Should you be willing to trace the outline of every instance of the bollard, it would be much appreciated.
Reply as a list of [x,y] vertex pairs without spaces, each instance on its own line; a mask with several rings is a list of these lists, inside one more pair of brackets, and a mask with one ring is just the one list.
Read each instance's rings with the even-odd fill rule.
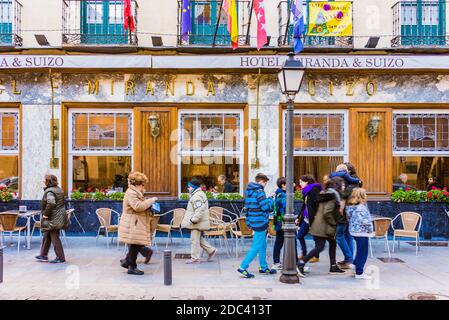
[[4,282],[3,281],[3,248],[4,247],[0,246],[0,283]]
[[164,250],[164,285],[171,285],[172,283],[172,254],[171,250]]

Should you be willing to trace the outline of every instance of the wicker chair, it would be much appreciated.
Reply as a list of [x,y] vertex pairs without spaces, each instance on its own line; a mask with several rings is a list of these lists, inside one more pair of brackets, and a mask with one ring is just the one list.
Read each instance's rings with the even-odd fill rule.
[[248,226],[246,223],[246,218],[244,217],[239,217],[235,222],[231,223],[231,231],[234,236],[236,239],[236,257],[238,257],[238,253],[239,241],[244,241],[245,238],[249,238],[253,237],[253,232]]
[[10,233],[10,240],[12,243],[12,239],[13,233],[17,232],[18,233],[18,237],[17,252],[20,252],[21,236],[21,232],[26,229],[26,226],[17,226],[18,216],[18,214],[0,214],[0,223],[1,241],[1,245],[3,248],[3,241],[4,233],[6,232]]
[[[36,220],[35,216],[32,217],[32,218],[34,222],[33,227],[31,233],[31,240],[37,227],[39,230],[39,236],[42,237],[42,227],[41,223],[42,217],[42,213],[40,216],[40,220]],[[68,247],[69,247],[67,238],[65,230],[61,230],[61,233],[65,242],[67,248]],[[65,211],[67,212],[66,213],[70,222],[72,215],[75,210],[73,209],[69,209]]]
[[184,239],[182,231],[181,224],[185,214],[186,210],[182,208],[176,208],[165,213],[162,215],[165,215],[171,212],[173,212],[173,217],[169,224],[157,224],[156,231],[167,233],[167,236],[166,247],[168,247],[169,240],[173,244],[173,240],[171,236],[171,232],[173,231],[177,231],[180,233],[183,243]]
[[[419,234],[420,228],[421,230],[422,219],[421,215],[415,212],[400,212],[391,222],[391,226],[393,230],[393,253],[394,251],[394,243],[397,238],[415,238],[416,256],[420,248]],[[400,216],[403,228],[401,229],[394,229],[394,221]],[[398,250],[400,247],[400,239],[398,239]]]
[[213,206],[215,207],[209,207],[211,222],[211,228],[215,228],[214,221],[222,222],[222,226],[225,226],[226,232],[231,232],[231,236],[232,236],[231,227],[231,223],[236,221],[236,220],[239,216],[236,214],[222,207]]
[[207,238],[214,237],[218,237],[223,239],[228,256],[230,255],[227,236],[227,229],[231,230],[230,227],[230,223],[225,223],[224,221],[213,218],[211,218],[211,226],[215,226],[208,231],[204,231],[203,235]]
[[[388,253],[388,257],[391,258],[389,243],[388,238],[388,230],[391,224],[392,219],[390,218],[378,218],[373,220],[374,228],[374,234],[375,232],[373,239],[377,239],[384,238],[385,244],[385,249],[386,249]],[[372,247],[371,238],[369,238],[369,242],[371,257],[373,257],[373,251]]]
[[[109,208],[100,208],[96,210],[96,214],[100,224],[97,234],[96,243],[98,242],[98,239],[100,235],[100,230],[104,230],[107,241],[107,248],[109,248],[109,233],[112,233],[111,242],[112,244],[114,237],[114,233],[118,233],[118,223],[114,225],[110,224],[112,223],[112,215],[115,214],[117,215],[117,221],[121,220],[120,219],[120,213],[117,212]],[[117,239],[117,250],[119,247],[119,242]]]

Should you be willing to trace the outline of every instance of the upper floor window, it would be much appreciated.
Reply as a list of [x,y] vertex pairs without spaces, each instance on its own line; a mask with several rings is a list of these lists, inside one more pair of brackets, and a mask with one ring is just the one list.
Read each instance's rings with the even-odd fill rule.
[[22,5],[16,0],[0,0],[0,45],[11,45],[20,46],[22,45],[21,30],[21,13]]

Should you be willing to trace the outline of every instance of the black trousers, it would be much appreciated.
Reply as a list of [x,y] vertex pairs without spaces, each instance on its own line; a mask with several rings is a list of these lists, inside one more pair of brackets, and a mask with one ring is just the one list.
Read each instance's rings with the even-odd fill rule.
[[[283,230],[279,231],[276,231],[276,235],[273,250],[273,262],[277,264],[278,263],[280,263],[280,256],[281,250],[284,244],[284,239],[285,239]],[[294,239],[295,245],[295,253],[296,261],[298,257],[297,254],[297,247],[296,234]]]
[[320,237],[314,237],[315,245],[315,247],[305,256],[304,261],[306,263],[313,257],[318,256],[324,250],[326,241],[329,243],[329,254],[330,262],[331,266],[336,264],[336,248],[337,244],[335,239],[324,238]]
[[136,268],[137,266],[137,262],[136,264],[138,254],[140,253],[145,246],[132,244],[128,246],[128,252],[126,257],[127,263],[129,267]]
[[41,248],[40,255],[43,256],[47,257],[48,255],[51,244],[53,244],[55,253],[56,255],[56,259],[66,260],[65,259],[65,257],[63,248],[62,243],[59,236],[59,230],[53,230],[51,231],[45,231],[43,234],[43,239]]

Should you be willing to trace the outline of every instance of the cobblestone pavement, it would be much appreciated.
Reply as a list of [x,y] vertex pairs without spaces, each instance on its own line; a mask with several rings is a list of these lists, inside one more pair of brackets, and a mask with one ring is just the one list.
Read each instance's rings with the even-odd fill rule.
[[[173,259],[173,286],[164,286],[163,273],[163,253],[165,238],[158,238],[159,252],[155,253],[150,264],[139,266],[145,272],[145,276],[130,276],[119,265],[119,260],[124,254],[124,245],[118,250],[114,244],[107,250],[105,239],[100,239],[97,246],[94,238],[82,237],[71,237],[66,251],[67,263],[55,265],[35,261],[34,256],[38,254],[39,241],[35,238],[31,250],[21,249],[19,254],[13,246],[4,249],[4,281],[0,286],[0,299],[206,299],[252,299],[256,300],[277,299],[408,299],[410,294],[419,292],[438,295],[437,299],[449,299],[449,247],[422,247],[417,257],[413,245],[403,243],[399,252],[392,254],[396,258],[402,259],[405,263],[385,263],[375,258],[368,258],[367,269],[375,278],[371,281],[355,280],[350,271],[343,275],[329,275],[327,251],[323,252],[320,263],[310,264],[311,269],[306,278],[301,280],[301,284],[283,284],[279,282],[279,275],[258,275],[253,279],[242,279],[236,271],[243,256],[235,258],[235,251],[228,257],[225,248],[216,243],[220,253],[215,261],[203,263],[199,265],[186,265],[184,259]],[[180,239],[175,239],[175,243],[169,246],[174,253],[189,253],[188,238],[183,245]],[[374,247],[374,257],[387,257],[383,250],[383,244],[380,240]],[[257,272],[257,258],[250,267],[250,271]],[[271,245],[269,242],[268,262],[272,262]],[[340,259],[342,253],[337,248]],[[249,241],[244,249],[248,249]],[[310,249],[313,243],[309,242]]]

